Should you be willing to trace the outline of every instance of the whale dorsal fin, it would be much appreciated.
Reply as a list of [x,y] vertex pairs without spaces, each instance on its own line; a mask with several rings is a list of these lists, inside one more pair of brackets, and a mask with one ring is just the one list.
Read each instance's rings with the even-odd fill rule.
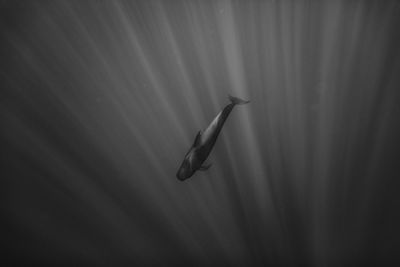
[[194,141],[193,146],[194,147],[198,146],[200,144],[201,138],[201,131],[198,131],[198,132]]

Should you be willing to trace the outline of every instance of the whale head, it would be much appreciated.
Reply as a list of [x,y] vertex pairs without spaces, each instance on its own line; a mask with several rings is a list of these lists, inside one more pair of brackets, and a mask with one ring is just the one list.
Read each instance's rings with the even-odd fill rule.
[[186,158],[182,163],[180,167],[177,172],[176,176],[179,180],[183,181],[191,177],[194,173],[194,172],[191,167],[189,162]]
[[198,169],[196,155],[196,151],[195,149],[191,149],[186,156],[177,172],[176,176],[179,180],[183,181],[191,177],[195,172]]

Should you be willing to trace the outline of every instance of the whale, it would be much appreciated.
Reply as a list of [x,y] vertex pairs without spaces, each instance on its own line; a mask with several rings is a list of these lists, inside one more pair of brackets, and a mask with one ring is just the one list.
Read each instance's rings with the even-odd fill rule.
[[225,122],[231,112],[236,105],[241,105],[249,103],[250,101],[245,100],[229,95],[230,103],[225,106],[218,114],[208,126],[204,131],[198,131],[193,143],[189,150],[186,154],[183,161],[178,170],[176,174],[177,180],[183,181],[188,179],[193,176],[196,171],[206,171],[211,167],[211,163],[205,163],[215,144],[219,134],[220,133]]

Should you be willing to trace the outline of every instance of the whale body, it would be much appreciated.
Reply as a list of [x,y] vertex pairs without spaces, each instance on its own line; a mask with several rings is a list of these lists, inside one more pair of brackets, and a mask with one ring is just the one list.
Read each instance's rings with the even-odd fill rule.
[[214,119],[210,124],[203,132],[199,131],[196,136],[193,144],[187,153],[180,167],[177,172],[176,176],[179,180],[183,181],[189,178],[198,170],[206,170],[210,168],[211,164],[204,164],[211,151],[214,146],[218,136],[227,118],[235,105],[239,105],[248,103],[251,101],[246,101],[236,97],[229,96],[230,103],[224,107],[224,108]]

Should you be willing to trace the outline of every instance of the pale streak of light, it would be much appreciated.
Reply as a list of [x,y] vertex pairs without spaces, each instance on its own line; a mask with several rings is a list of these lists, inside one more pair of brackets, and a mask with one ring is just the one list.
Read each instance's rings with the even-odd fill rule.
[[[177,79],[181,82],[183,89],[184,87],[183,93],[185,94],[186,98],[190,104],[191,109],[187,111],[191,113],[192,120],[194,121],[196,125],[202,125],[202,123],[207,121],[204,117],[204,112],[200,105],[197,97],[195,93],[195,89],[186,70],[186,67],[174,34],[174,32],[171,27],[169,19],[164,7],[162,4],[156,6],[156,12],[158,15],[158,17],[161,21],[161,25],[163,25],[165,34],[174,56],[176,60],[176,68],[177,66],[176,75],[181,78]],[[162,3],[160,0],[158,3]]]
[[[220,25],[220,30],[222,33],[222,41],[224,46],[226,65],[228,69],[229,79],[231,83],[232,89],[236,95],[242,98],[248,98],[247,93],[248,90],[244,73],[242,67],[243,65],[241,49],[236,45],[239,43],[236,31],[233,11],[231,2],[227,1],[222,1],[217,4],[219,10],[221,9],[224,11],[219,18]],[[245,132],[246,148],[246,152],[250,153],[249,158],[252,163],[253,177],[256,177],[253,184],[253,188],[256,193],[260,212],[260,214],[264,214],[271,210],[270,190],[268,184],[265,180],[267,177],[264,165],[262,163],[261,158],[261,154],[259,150],[259,146],[256,142],[256,138],[254,124],[251,124],[252,120],[250,116],[251,112],[244,110],[239,114],[241,127]],[[257,105],[257,99],[254,99],[249,105]],[[237,169],[234,169],[234,173],[237,174]],[[231,157],[230,156],[232,163],[235,163]],[[233,155],[232,154],[229,150],[229,155]],[[236,166],[236,164],[232,164],[232,166]],[[226,146],[229,148],[232,146]]]
[[[225,65],[228,69],[229,87],[233,92],[232,95],[244,97],[238,94],[237,88],[232,82],[233,77],[231,77],[232,73],[229,72],[232,65],[231,59],[227,53],[226,49],[229,43],[233,41],[232,39],[226,39],[230,37],[227,35],[227,21],[223,17],[223,12],[222,15],[219,11],[224,9],[226,3],[220,4],[223,2],[217,2],[217,8],[216,13],[219,31],[222,35],[221,40],[223,44],[225,55]],[[239,179],[238,175],[239,171],[237,167],[238,165],[236,161],[233,156],[232,149],[232,143],[226,138],[222,138],[222,143],[226,150],[232,170],[233,176],[229,179],[233,179],[235,188],[237,188]],[[236,225],[237,229],[243,244],[246,244],[245,239],[246,241],[245,234],[240,230],[239,225]],[[243,196],[240,190],[236,190],[241,204],[243,199]],[[242,203],[241,207],[237,207],[235,208],[242,210],[246,214],[246,210]],[[251,248],[246,249],[252,254]],[[222,131],[221,137],[226,136]],[[233,210],[235,207],[232,207]],[[237,55],[233,55],[234,57]]]
[[129,41],[133,46],[140,61],[144,67],[146,73],[149,78],[153,88],[158,96],[158,100],[160,100],[164,111],[168,116],[171,121],[172,119],[173,127],[178,130],[180,136],[184,141],[186,143],[191,143],[183,127],[181,122],[178,121],[179,116],[175,112],[176,109],[170,107],[173,105],[167,101],[166,92],[163,88],[159,79],[155,74],[153,67],[148,59],[145,54],[139,41],[136,37],[136,35],[127,15],[122,9],[120,2],[114,0],[115,7],[122,20],[122,23],[126,32],[128,33]]
[[[347,56],[345,56],[344,61],[341,65],[343,66],[343,76],[347,79],[354,75],[353,70],[357,60],[362,55],[362,51],[360,51],[360,47],[365,40],[361,39],[357,34],[362,34],[362,30],[366,21],[363,20],[365,14],[363,3],[359,1],[354,8],[355,10],[352,19],[351,27],[349,27],[349,39]],[[344,177],[350,177],[351,172],[352,160],[354,156],[354,145],[359,138],[356,127],[360,127],[360,118],[356,119],[355,118],[361,115],[354,112],[350,115],[344,114],[341,110],[337,110],[342,117],[350,117],[350,120],[355,122],[349,125],[346,139],[344,145],[344,171],[343,173]],[[373,96],[373,92],[372,90],[378,86],[378,78],[373,76],[374,80],[370,82],[368,86],[370,89],[368,96]],[[341,88],[341,91],[345,91],[341,94],[340,103],[344,103],[348,97],[347,92],[348,88]],[[373,66],[369,66],[369,68],[379,69],[382,62],[374,62]],[[354,106],[353,111],[358,106],[357,102],[361,99],[357,99],[353,106]],[[344,188],[346,194],[351,194],[348,188]],[[365,95],[361,92],[358,92],[358,95]],[[368,88],[362,88],[361,91],[368,89]],[[354,88],[352,91],[358,89]]]
[[337,71],[335,44],[338,37],[338,28],[340,21],[338,21],[343,7],[339,4],[327,4],[322,11],[323,23],[327,23],[320,28],[324,30],[321,38],[322,42],[321,47],[321,59],[319,63],[321,74],[321,79],[324,84],[320,90],[320,96],[319,103],[322,107],[318,117],[316,132],[316,143],[313,160],[314,194],[313,199],[318,199],[313,206],[313,216],[312,220],[313,232],[313,249],[315,264],[320,264],[323,260],[327,258],[327,247],[325,247],[328,237],[326,234],[327,220],[326,222],[327,198],[327,187],[329,183],[329,178],[333,139],[332,135],[334,126],[333,123],[335,115],[334,110],[334,89],[332,84],[332,80]]
[[[215,88],[215,84],[209,71],[213,69],[209,61],[209,57],[205,49],[210,44],[206,44],[201,36],[207,35],[200,26],[207,22],[201,19],[207,15],[203,12],[199,11],[202,7],[196,6],[191,2],[186,5],[186,11],[188,12],[191,19],[191,23],[190,27],[194,29],[191,36],[195,41],[195,50],[203,76],[205,77],[205,81],[210,102],[212,102],[213,110],[218,111],[221,109],[221,101],[218,99]],[[214,216],[205,216],[203,220],[206,220],[208,225],[217,239],[220,248],[225,254],[226,259],[229,260],[227,248],[224,245],[223,240],[225,237],[222,232],[218,230],[218,226]],[[203,204],[205,200],[196,194],[197,190],[194,188],[190,188],[193,193],[192,194],[196,201],[201,207],[203,213],[206,214],[210,213],[211,211],[208,205],[213,205],[209,203],[218,203],[218,201],[214,194],[207,197],[211,199],[207,205]],[[208,179],[205,182],[207,187],[207,191],[215,191]],[[198,16],[199,12],[201,12],[201,16]]]
[[[361,193],[360,202],[363,206],[360,210],[364,212],[363,216],[359,216],[365,218],[369,210],[369,204],[373,201],[374,185],[375,187],[378,181],[374,180],[373,174],[378,173],[375,171],[380,159],[385,157],[384,152],[385,135],[390,131],[390,117],[395,108],[399,104],[395,102],[397,99],[388,95],[387,93],[384,94],[378,108],[374,111],[373,104],[376,104],[376,98],[380,91],[386,92],[392,88],[396,88],[396,74],[392,73],[387,74],[388,79],[383,80],[383,78],[374,74],[379,73],[383,76],[385,75],[380,71],[385,68],[385,57],[387,54],[384,47],[388,47],[388,39],[384,39],[383,36],[388,36],[384,29],[388,27],[393,15],[391,8],[389,12],[385,17],[387,20],[382,22],[382,26],[375,29],[376,34],[371,33],[371,39],[375,42],[374,45],[375,48],[370,58],[371,63],[368,66],[366,75],[371,77],[368,81],[368,92],[364,93],[366,100],[362,103],[367,103],[364,107],[364,111],[365,113],[369,112],[367,119],[368,118],[374,115],[371,110],[376,112],[380,116],[375,119],[374,124],[377,124],[374,128],[374,138],[370,154],[371,156],[368,160],[365,182],[365,187]],[[380,88],[383,84],[384,88]]]
[[[42,78],[40,80],[47,85],[46,89],[51,91],[53,96],[60,102],[70,115],[73,115],[74,120],[80,123],[80,126],[84,128],[88,131],[90,130],[88,125],[80,114],[81,111],[74,106],[72,102],[68,100],[67,96],[66,91],[60,90],[56,90],[59,88],[60,84],[57,83],[55,78],[48,72],[45,72],[46,68],[44,65],[38,65],[42,62],[40,58],[31,47],[27,45],[20,40],[14,39],[10,39],[14,46],[20,54],[24,56],[26,66],[29,66],[33,73],[37,74],[37,78],[38,77]],[[75,55],[74,60],[82,65],[82,67],[87,69],[88,65],[83,61],[72,47],[68,41],[64,37],[64,44],[67,45],[71,54]],[[50,17],[43,14],[42,17],[46,22],[46,25],[55,31],[51,34],[57,34],[59,31],[54,23],[50,18]],[[62,38],[62,35],[58,36],[58,37]],[[93,138],[97,138],[94,135]]]
[[[114,97],[120,95],[123,89],[124,88],[109,88],[109,90],[104,90],[105,95],[113,102],[119,113],[124,120],[125,124],[129,127],[132,133],[138,141],[138,143],[142,148],[143,152],[151,159],[152,164],[159,162],[153,152],[146,148],[147,141],[135,126],[129,116],[121,104],[123,99],[125,100],[131,98],[130,94],[126,92],[122,97]],[[112,84],[116,84],[119,85],[119,79],[117,79],[118,75],[110,66],[106,59],[100,51],[94,42],[92,38],[88,38],[88,40],[91,45],[92,49],[96,54],[102,65],[107,72],[108,78],[112,80]],[[85,26],[76,16],[74,16],[78,25],[85,31],[85,36],[90,36],[89,30]],[[156,168],[159,174],[163,174],[163,171],[160,165],[155,165]],[[160,183],[162,180],[162,176],[156,176]]]
[[[201,10],[203,6],[196,6],[192,3],[186,5],[187,11],[192,22],[192,26],[194,29],[192,37],[195,41],[196,51],[197,56],[202,73],[205,78],[205,81],[209,98],[209,102],[211,102],[212,109],[215,113],[214,115],[218,114],[223,107],[222,103],[220,99],[218,99],[217,90],[214,80],[210,72],[216,69],[210,63],[209,56],[205,48],[209,46],[214,46],[215,44],[211,43],[207,43],[203,40],[202,36],[207,35],[205,36],[209,35],[203,31],[201,25],[209,23],[202,18],[207,16],[208,14]],[[209,123],[212,121],[213,117],[209,117],[207,122]],[[204,125],[204,129],[205,129],[207,125]],[[200,13],[202,15],[197,15]]]
[[[287,93],[286,97],[288,105],[286,106],[288,120],[291,157],[291,165],[295,166],[296,172],[290,174],[294,177],[291,180],[296,187],[293,193],[296,194],[298,200],[304,199],[306,190],[305,184],[306,158],[304,154],[306,150],[306,136],[304,124],[305,120],[305,107],[304,100],[302,96],[303,90],[300,72],[302,68],[301,55],[302,55],[301,46],[301,37],[303,33],[301,26],[303,23],[301,15],[305,12],[300,8],[303,6],[298,3],[282,2],[283,6],[281,10],[281,19],[280,24],[283,32],[292,34],[283,34],[283,37],[288,35],[288,39],[281,42],[290,46],[283,46],[283,54],[285,65],[286,80],[285,89]],[[303,203],[299,201],[295,204]]]
[[[239,117],[237,123],[240,127],[244,136],[242,146],[247,148],[242,150],[248,153],[246,157],[250,163],[247,170],[252,174],[248,176],[253,179],[252,187],[254,192],[255,206],[260,220],[262,224],[267,222],[268,214],[271,214],[272,204],[270,200],[269,186],[265,180],[267,176],[261,160],[262,159],[255,133],[253,120],[250,115],[252,113],[246,109],[252,109],[252,105],[262,104],[256,99],[252,99],[251,103],[244,107],[235,107],[238,109],[242,109],[237,116]],[[249,92],[244,71],[242,67],[243,63],[239,37],[235,29],[235,20],[233,12],[232,3],[228,1],[219,1],[216,5],[218,26],[224,50],[225,65],[228,72],[229,83],[232,94],[245,99],[249,97],[247,92]],[[224,139],[224,145],[225,145],[234,176],[235,187],[240,186],[240,178],[237,166],[244,164],[238,164],[237,160],[232,156],[236,154],[232,151],[233,145],[230,139]],[[255,246],[248,249],[253,257],[257,258],[261,257],[261,251],[266,248]],[[250,234],[250,238],[255,238],[254,228],[250,226],[253,222],[244,219]],[[244,199],[242,190],[237,190],[241,204]],[[247,219],[249,215],[246,208],[243,204],[241,208]],[[248,234],[243,232],[243,236]]]
[[[192,37],[195,41],[197,57],[198,58],[200,67],[205,78],[209,100],[212,104],[213,110],[217,111],[220,107],[220,101],[218,101],[217,92],[215,84],[210,72],[215,69],[210,64],[209,56],[207,53],[206,48],[214,45],[205,42],[202,37],[209,35],[203,31],[201,25],[207,25],[210,23],[203,20],[202,17],[206,17],[208,14],[203,11],[201,6],[196,6],[192,3],[189,5],[187,5],[187,11],[192,19],[192,26],[194,29]],[[197,15],[200,13],[202,15]]]

